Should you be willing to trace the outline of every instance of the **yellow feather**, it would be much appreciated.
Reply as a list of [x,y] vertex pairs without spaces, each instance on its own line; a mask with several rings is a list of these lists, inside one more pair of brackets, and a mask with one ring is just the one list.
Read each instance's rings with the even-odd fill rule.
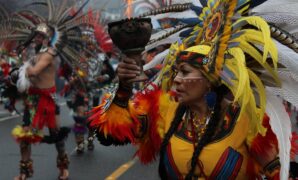
[[250,98],[246,106],[246,111],[250,117],[250,127],[248,138],[248,142],[252,142],[251,141],[259,132],[261,135],[265,135],[266,131],[266,127],[265,129],[262,124],[266,106],[266,96],[264,87],[262,83],[258,77],[250,70],[248,70],[250,81],[255,85],[256,89],[256,93],[258,93],[259,97],[259,101],[260,103],[258,108],[257,106],[255,96],[251,87],[252,86],[248,87],[248,91],[250,91],[245,95]]
[[[239,116],[240,118],[245,112],[249,116],[250,124],[250,131],[248,137],[248,142],[249,142],[255,137],[257,133],[259,133],[263,135],[265,134],[266,130],[262,125],[262,119],[264,112],[265,104],[264,104],[266,100],[264,100],[265,95],[261,88],[262,88],[262,84],[257,78],[254,74],[250,73],[250,70],[247,70],[247,73],[252,83],[254,83],[258,90],[259,89],[258,91],[261,98],[261,106],[260,104],[261,109],[258,109],[256,103],[255,97],[252,90],[250,85],[250,81],[249,81],[243,85],[243,90],[238,99],[235,95],[234,97],[234,103],[238,103],[240,107],[240,111]],[[232,61],[237,61],[233,58],[231,59],[227,59],[225,63],[226,68],[228,68],[236,77],[240,77],[239,73],[242,72],[238,69],[238,65],[234,62]],[[231,86],[225,82],[221,82],[224,84],[230,89],[233,95],[234,95],[236,94],[238,90],[240,85],[238,80],[233,80],[232,78],[231,82],[232,80],[233,85]]]
[[203,21],[207,18],[207,12],[210,11],[209,7],[204,7],[201,14],[200,13],[199,19]]
[[[233,25],[239,25],[244,22],[245,22],[258,28],[262,33],[262,37],[264,38],[264,42],[267,42],[264,45],[264,52],[263,61],[266,61],[268,54],[269,50],[269,46],[268,42],[272,41],[271,40],[270,29],[266,21],[261,18],[262,17],[255,16],[252,16],[248,17],[244,17],[237,20]],[[257,36],[256,34],[255,36]]]
[[265,111],[266,107],[266,96],[265,89],[259,77],[249,69],[248,70],[249,76],[251,81],[255,86],[256,87],[256,91],[254,92],[258,93],[259,101],[260,102],[259,106],[260,112],[260,116],[259,120],[262,121]]
[[[216,56],[216,69],[215,73],[218,77],[220,74],[220,72],[224,63],[224,55],[227,49],[228,42],[231,37],[232,31],[231,33],[232,27],[231,29],[232,23],[232,18],[234,15],[238,0],[230,0],[228,3],[228,7],[226,11],[225,17],[225,24],[223,30],[223,34],[219,37],[218,41],[221,42],[218,44],[218,48]],[[223,2],[221,1],[217,1],[217,3]]]
[[101,122],[100,131],[101,129],[104,133],[105,137],[107,137],[109,133],[113,132],[114,131],[114,127],[119,126],[124,126],[123,128],[127,127],[128,126],[132,123],[131,117],[127,109],[123,108],[120,107],[112,103],[108,110],[103,114],[100,116],[99,121]]
[[171,44],[170,51],[166,57],[164,63],[163,67],[160,74],[159,74],[158,78],[158,82],[160,82],[162,90],[165,91],[167,91],[169,88],[170,83],[171,85],[171,73],[172,73],[171,69],[174,63],[175,63],[176,55],[179,50],[178,43]]
[[253,57],[260,65],[262,65],[265,70],[269,72],[274,79],[276,84],[277,84],[279,87],[281,83],[278,77],[277,71],[270,66],[267,62],[262,62],[262,56],[259,51],[255,49],[256,48],[250,45],[250,44],[245,41],[240,41],[239,47],[246,53]]
[[236,92],[234,95],[236,100],[240,97],[244,90],[245,84],[249,83],[248,82],[248,74],[247,69],[245,65],[245,56],[243,52],[240,48],[231,48],[227,51],[234,57],[235,61],[235,66],[237,66],[239,74],[239,76],[237,76],[238,80],[238,87]]
[[[239,98],[235,96],[237,92],[240,85],[239,84],[239,80],[237,79],[231,79],[231,80],[233,84],[231,87],[230,85],[223,82],[231,91],[234,96],[234,103],[238,103],[240,106],[240,117],[245,111],[244,112],[245,108],[246,107],[249,100],[249,95],[247,95],[249,92],[250,86],[249,88],[249,83],[245,83],[245,84],[241,86],[243,86],[243,90],[239,96]],[[225,64],[226,68],[227,68],[237,77],[239,77],[239,74],[240,72],[236,63],[232,61],[235,61],[235,59],[228,59]]]
[[243,14],[243,12],[247,11],[249,9],[250,5],[247,5],[245,6],[236,12],[240,13],[238,14]]
[[[271,39],[268,41],[264,41],[264,39],[261,32],[259,31],[253,30],[249,29],[251,30],[242,30],[241,33],[243,33],[239,38],[238,36],[237,40],[233,40],[241,43],[243,41],[252,42],[252,43],[264,46],[266,44],[268,47],[268,53],[270,53],[275,69],[277,67],[278,57],[278,52],[277,48],[275,44]],[[263,56],[264,59],[265,55],[265,53]],[[268,55],[267,53],[266,57],[267,59],[267,55]]]

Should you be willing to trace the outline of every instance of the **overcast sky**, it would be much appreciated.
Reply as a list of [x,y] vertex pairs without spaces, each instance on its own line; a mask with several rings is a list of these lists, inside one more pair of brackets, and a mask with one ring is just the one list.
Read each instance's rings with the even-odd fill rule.
[[[122,8],[124,0],[90,0],[89,5],[89,6],[95,8],[93,7],[99,8],[108,1],[107,8]],[[18,8],[23,6],[32,2],[45,2],[45,0],[0,0],[0,3],[4,5],[5,7],[10,8]],[[86,0],[69,0],[69,2],[74,1],[79,1],[83,2]],[[54,0],[54,2],[60,2],[63,0]]]

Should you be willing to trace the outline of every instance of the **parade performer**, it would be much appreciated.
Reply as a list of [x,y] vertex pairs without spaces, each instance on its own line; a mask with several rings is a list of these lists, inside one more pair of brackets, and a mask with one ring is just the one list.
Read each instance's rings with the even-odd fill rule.
[[[38,49],[36,57],[26,62],[24,66],[22,67],[19,75],[21,79],[29,80],[30,86],[27,92],[27,97],[25,101],[25,107],[23,119],[23,127],[19,126],[14,129],[13,132],[14,137],[20,142],[20,146],[22,158],[20,165],[20,175],[14,179],[23,179],[32,176],[33,172],[31,154],[31,144],[38,142],[43,140],[42,131],[43,127],[48,127],[51,137],[58,138],[61,134],[56,114],[59,115],[59,108],[56,104],[56,99],[55,95],[56,91],[55,83],[56,65],[55,56],[57,56],[57,52],[52,47],[43,45],[48,43],[54,32],[45,24],[39,24],[35,31],[35,36],[33,40]],[[57,160],[57,167],[60,168],[60,178],[64,179],[68,177],[68,158],[65,149],[64,139],[61,136],[61,140],[57,140],[56,147],[58,153]],[[20,85],[18,89],[23,89]]]
[[[2,69],[0,70],[1,76],[0,80],[1,88],[1,96],[0,98],[6,98],[5,102],[4,100],[4,108],[8,110],[9,111],[11,115],[16,115],[17,111],[15,107],[16,102],[19,96],[19,94],[16,87],[12,84],[9,77],[9,73],[17,66],[18,62],[18,58],[15,52],[12,52],[12,48],[9,47],[9,45],[4,48],[4,52],[1,56],[0,63]],[[0,49],[0,53],[2,53],[1,51]]]
[[[60,128],[56,114],[59,114],[59,108],[55,105],[56,95],[55,78],[57,66],[56,56],[60,56],[63,62],[68,64],[72,69],[81,69],[81,71],[86,71],[81,67],[85,67],[83,63],[76,61],[85,58],[83,54],[79,54],[87,50],[81,45],[87,42],[81,36],[81,28],[87,26],[92,27],[94,22],[87,17],[89,16],[80,13],[89,1],[87,1],[80,7],[76,11],[74,7],[67,7],[67,3],[63,2],[60,6],[55,6],[53,1],[49,0],[45,3],[33,3],[25,7],[27,8],[10,14],[3,9],[0,9],[1,22],[0,40],[22,42],[18,49],[20,54],[24,49],[34,44],[37,54],[22,65],[19,71],[14,71],[11,76],[15,80],[19,91],[25,94],[27,93],[27,97],[23,120],[23,126],[19,126],[14,129],[12,133],[16,140],[20,143],[20,147],[22,159],[20,162],[20,175],[14,178],[23,180],[33,176],[33,162],[31,159],[31,144],[40,142],[55,143],[58,152],[57,161],[57,166],[59,170],[59,174],[58,179],[68,179],[69,174],[68,169],[69,160],[64,147],[64,140],[68,132],[67,128]],[[47,19],[41,15],[30,9],[37,6],[44,6],[48,7],[49,13]],[[50,132],[50,136],[43,136],[42,131],[43,127],[48,127]]]
[[[162,179],[260,179],[263,175],[270,179],[289,179],[290,154],[295,156],[295,145],[296,137],[292,137],[290,120],[281,101],[268,87],[284,90],[282,86],[284,80],[279,72],[286,67],[281,67],[278,61],[278,51],[270,33],[270,28],[264,19],[258,16],[249,16],[250,7],[257,5],[262,1],[210,0],[208,2],[200,1],[206,6],[202,9],[193,8],[200,15],[196,20],[200,21],[180,40],[172,45],[163,63],[163,67],[157,79],[140,92],[132,94],[132,82],[138,76],[140,69],[134,60],[123,56],[118,68],[119,88],[113,88],[111,93],[106,94],[102,104],[93,109],[93,114],[90,118],[90,125],[97,130],[98,140],[105,145],[121,145],[129,142],[137,145],[138,149],[136,154],[143,163],[153,162],[159,154],[159,174]],[[287,34],[287,47],[297,47],[297,42],[291,35]],[[163,10],[155,10],[156,14]],[[293,83],[298,84],[296,79]],[[167,11],[172,8],[165,8]]]
[[[90,111],[91,107],[97,106],[102,95],[103,88],[106,84],[110,83],[115,76],[114,72],[107,58],[107,54],[112,52],[112,43],[108,35],[105,31],[101,24],[97,23],[94,26],[94,32],[88,30],[88,29],[83,32],[85,39],[89,41],[86,45],[89,51],[87,52],[82,52],[86,54],[85,55],[87,63],[87,75],[80,71],[81,78],[86,86],[84,87],[81,86],[79,81],[77,77],[72,77],[67,86],[71,87],[70,88],[70,96],[72,96],[70,104],[73,111],[74,112],[73,117],[74,121],[75,121],[73,129],[74,134],[77,145],[76,150],[77,154],[83,154],[86,144],[88,150],[92,151],[94,149],[93,138],[94,131],[88,128],[87,124],[87,120],[88,116],[87,112]],[[92,19],[97,19],[100,17],[93,17],[92,15],[88,18]],[[87,141],[84,136],[88,132]],[[98,20],[94,21],[98,23]]]
[[[68,102],[69,108],[73,109],[73,116],[74,122],[73,131],[75,136],[75,140],[77,145],[76,150],[77,154],[82,154],[84,151],[85,140],[84,135],[88,132],[87,121],[87,114],[86,114],[88,107],[88,93],[85,88],[81,87],[81,85],[79,81],[76,77],[71,77],[69,82],[68,83],[69,89],[67,93],[69,97],[67,97],[71,100]],[[93,141],[88,141],[88,150],[93,150],[94,148]],[[86,80],[83,76],[84,80],[86,83]],[[88,133],[91,134],[93,133]]]
[[97,58],[89,57],[88,62],[88,74],[84,79],[86,86],[87,91],[81,88],[75,79],[71,84],[74,98],[73,99],[72,108],[74,112],[73,118],[75,122],[73,130],[74,132],[77,145],[76,151],[79,155],[84,152],[84,147],[85,141],[84,134],[88,132],[87,145],[88,150],[94,150],[93,137],[94,132],[91,128],[87,127],[87,120],[88,116],[87,112],[91,110],[91,106],[92,107],[99,105],[100,98],[102,98],[103,91],[105,86],[109,84],[113,79],[115,75],[113,70],[106,57],[103,53],[99,53]]

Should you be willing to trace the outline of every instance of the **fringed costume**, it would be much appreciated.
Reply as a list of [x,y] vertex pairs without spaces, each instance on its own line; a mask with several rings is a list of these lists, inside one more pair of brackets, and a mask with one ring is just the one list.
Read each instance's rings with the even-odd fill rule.
[[[87,124],[87,117],[86,113],[88,106],[88,102],[87,100],[88,98],[85,92],[81,90],[78,90],[78,92],[75,92],[74,103],[73,101],[72,107],[74,111],[73,120],[74,118],[74,125],[72,130],[73,130],[75,137],[75,138],[77,145],[76,152],[79,154],[83,153],[84,149],[85,139],[85,137],[84,137],[86,133],[91,134],[89,131]],[[94,147],[93,142],[94,141],[88,141],[88,150],[93,150]]]
[[13,131],[13,135],[17,141],[26,141],[30,143],[36,143],[42,140],[41,132],[44,127],[47,127],[53,129],[57,128],[56,123],[56,106],[54,96],[55,98],[56,89],[55,87],[47,89],[40,89],[31,87],[28,92],[27,100],[25,101],[25,105],[23,121],[23,126],[29,126],[33,128],[32,131],[24,133],[18,125]]

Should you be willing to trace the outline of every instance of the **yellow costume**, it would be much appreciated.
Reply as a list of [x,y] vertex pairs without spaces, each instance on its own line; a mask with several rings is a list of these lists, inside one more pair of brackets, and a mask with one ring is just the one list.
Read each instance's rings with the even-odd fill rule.
[[[174,118],[178,104],[172,99],[170,95],[164,93],[156,87],[152,90],[148,90],[144,93],[137,94],[133,100],[129,101],[128,107],[124,108],[112,103],[107,111],[96,114],[91,118],[99,118],[98,121],[92,121],[90,126],[100,127],[99,132],[103,133],[98,140],[106,141],[113,136],[112,143],[117,145],[117,141],[124,142],[128,140],[139,147],[137,153],[142,163],[148,163],[155,159],[161,145],[162,139],[169,128],[171,123]],[[221,177],[225,179],[231,178],[246,179],[249,177],[247,166],[248,161],[251,157],[248,152],[247,140],[249,127],[249,120],[244,112],[239,118],[240,109],[231,105],[227,110],[225,117],[219,131],[216,135],[212,142],[205,146],[198,158],[202,164],[203,172],[199,176],[203,178],[205,177],[212,178]],[[191,158],[194,150],[194,146],[192,132],[183,127],[184,120],[183,120],[174,134],[171,138],[166,151],[166,155],[164,160],[167,171],[167,176],[171,179],[183,179],[189,170],[187,165]],[[253,168],[258,168],[258,164],[254,164]],[[102,109],[102,105],[95,108]]]
[[[239,179],[247,179],[246,167],[248,156],[246,142],[249,121],[244,115],[236,122],[239,110],[235,112],[227,112],[225,119],[226,124],[221,125],[227,129],[225,132],[221,132],[221,136],[214,140],[209,144],[205,146],[198,158],[201,161],[204,168],[204,174],[208,177],[212,176],[213,178],[217,177],[219,173],[226,173],[230,171],[230,175],[234,179],[236,176]],[[171,171],[175,177],[171,177],[172,179],[176,178],[178,173],[180,178],[185,176],[189,171],[187,164],[192,157],[194,145],[191,139],[191,132],[185,129],[178,129],[179,132],[174,133],[170,140],[167,150],[167,157],[169,169],[173,168]],[[171,122],[174,118],[175,114],[175,104],[164,101],[164,105],[168,105],[168,110],[164,110],[162,116],[165,122],[165,132],[169,129]],[[220,170],[226,163],[234,163],[231,167],[224,172],[220,172]],[[231,161],[227,161],[227,156],[230,155],[230,159],[234,157]],[[227,178],[229,177],[228,173],[223,178]],[[178,172],[173,171],[178,169]]]

